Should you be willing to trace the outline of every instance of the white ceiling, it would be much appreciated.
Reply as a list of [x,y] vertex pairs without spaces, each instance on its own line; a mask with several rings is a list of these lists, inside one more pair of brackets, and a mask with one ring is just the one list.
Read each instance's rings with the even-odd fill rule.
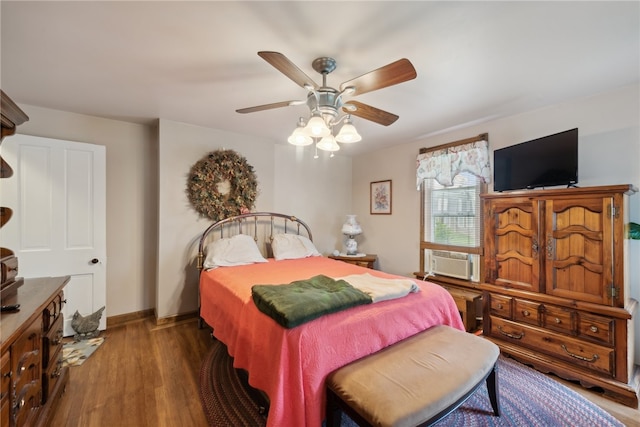
[[357,96],[357,100],[401,116],[389,128],[357,118],[353,119],[364,140],[343,150],[352,155],[397,143],[408,142],[437,133],[637,83],[640,75],[640,2],[618,2],[364,2],[263,2],[232,1],[226,2],[108,1],[104,2],[0,1],[1,6],[1,88],[18,103],[142,123],[158,118],[269,138],[284,144],[299,116],[308,114],[306,105],[245,114],[235,113],[238,108],[305,98],[306,92],[258,56],[260,50],[281,52],[318,83],[323,81],[310,65],[317,56],[329,56],[337,59],[338,67],[328,78],[328,86],[337,87],[343,82],[406,56],[418,70],[416,80]]

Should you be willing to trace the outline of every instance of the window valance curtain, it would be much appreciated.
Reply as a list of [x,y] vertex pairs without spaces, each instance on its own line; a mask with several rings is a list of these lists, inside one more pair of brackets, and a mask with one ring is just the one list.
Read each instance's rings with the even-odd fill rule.
[[491,182],[491,170],[489,158],[488,137],[484,139],[478,139],[471,142],[459,144],[448,144],[442,148],[437,147],[433,150],[422,152],[417,156],[417,186],[419,190],[423,179],[434,179],[444,187],[453,185],[453,178],[459,173],[465,171],[470,173],[480,178],[484,184]]

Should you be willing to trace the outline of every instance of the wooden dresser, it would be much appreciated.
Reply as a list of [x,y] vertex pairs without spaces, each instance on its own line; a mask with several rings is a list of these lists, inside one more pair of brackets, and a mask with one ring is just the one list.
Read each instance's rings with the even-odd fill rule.
[[496,342],[503,352],[544,372],[552,372],[566,379],[577,380],[585,387],[599,387],[607,397],[632,407],[638,406],[638,375],[634,368],[633,317],[639,303],[630,297],[630,280],[628,276],[628,256],[625,226],[629,223],[627,200],[637,190],[629,185],[484,194],[483,201],[485,223],[484,240],[485,259],[484,282],[479,286],[483,291],[483,334]]
[[64,303],[63,289],[70,277],[62,277],[26,279],[14,295],[2,300],[2,304],[20,304],[20,310],[16,312],[3,312],[0,317],[1,360],[0,425],[13,427],[32,426],[40,426],[44,424],[49,413],[65,386],[68,379],[68,368],[62,368],[62,355],[63,317],[60,312]]

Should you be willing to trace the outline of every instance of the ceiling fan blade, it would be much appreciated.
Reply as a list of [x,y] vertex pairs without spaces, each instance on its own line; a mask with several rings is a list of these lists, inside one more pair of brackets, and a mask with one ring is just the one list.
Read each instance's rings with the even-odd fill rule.
[[399,116],[357,101],[349,100],[343,107],[343,111],[349,114],[386,126],[393,124],[399,117]]
[[414,79],[417,75],[416,70],[408,59],[404,58],[365,74],[345,82],[341,84],[340,89],[343,90],[350,86],[354,87],[354,91],[351,95],[353,96],[380,89]]
[[236,112],[244,114],[244,113],[248,113],[278,108],[289,106],[298,105],[304,104],[306,101],[294,100],[292,101],[285,101],[246,108],[238,109],[237,108]]
[[286,57],[282,54],[277,52],[261,51],[257,54],[270,64],[292,80],[301,87],[306,88],[311,87],[318,90],[318,85],[309,77]]

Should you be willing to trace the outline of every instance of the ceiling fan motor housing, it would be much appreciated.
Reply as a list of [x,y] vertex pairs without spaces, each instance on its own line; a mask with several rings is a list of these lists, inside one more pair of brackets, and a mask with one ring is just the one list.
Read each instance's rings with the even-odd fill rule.
[[330,123],[338,117],[339,111],[343,104],[342,98],[335,89],[328,87],[322,87],[314,92],[310,92],[307,98],[307,105],[311,111],[320,111],[326,123]]

